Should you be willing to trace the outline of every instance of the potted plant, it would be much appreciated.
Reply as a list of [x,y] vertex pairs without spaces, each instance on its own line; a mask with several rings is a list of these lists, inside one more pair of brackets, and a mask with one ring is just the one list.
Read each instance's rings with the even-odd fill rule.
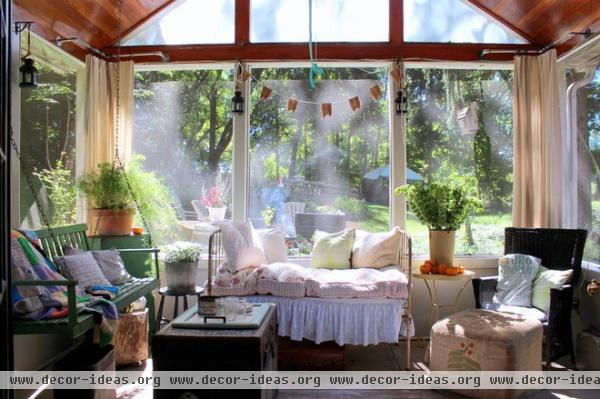
[[188,242],[177,242],[167,246],[166,245],[162,251],[164,255],[165,273],[167,286],[170,291],[179,292],[187,292],[195,290],[198,268],[198,263],[202,250],[201,245]]
[[209,214],[209,218],[211,222],[223,220],[227,209],[229,186],[225,178],[220,175],[218,175],[213,186],[209,188],[207,193],[203,195],[201,202],[207,209]]
[[78,180],[77,185],[79,189],[87,199],[91,207],[88,211],[89,235],[130,235],[136,211],[134,206],[133,199],[124,171],[108,163],[99,164],[98,171],[86,175]]
[[406,185],[395,189],[395,193],[404,195],[410,208],[420,222],[426,225],[429,229],[429,242],[430,258],[441,264],[453,265],[455,242],[455,232],[463,224],[470,214],[480,207],[479,200],[467,197],[465,190],[461,187],[454,187],[441,183],[430,182]]

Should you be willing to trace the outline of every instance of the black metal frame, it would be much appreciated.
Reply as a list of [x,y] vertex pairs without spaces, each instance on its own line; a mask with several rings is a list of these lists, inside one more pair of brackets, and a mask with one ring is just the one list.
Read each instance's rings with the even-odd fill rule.
[[[505,254],[518,253],[530,255],[540,258],[544,267],[557,270],[573,269],[573,276],[569,284],[551,290],[551,299],[547,322],[543,322],[544,334],[544,356],[547,364],[564,355],[570,354],[572,363],[575,364],[575,356],[572,336],[571,313],[574,304],[573,293],[580,279],[583,252],[588,231],[581,229],[516,228],[505,228]],[[498,276],[489,276],[473,279],[473,285],[476,307],[481,308],[486,304],[491,302],[497,286]]]
[[[10,133],[11,75],[10,71],[11,37],[11,0],[1,0],[0,53],[0,147],[4,156],[0,161],[0,282],[0,370],[12,370],[14,362],[13,353],[12,308],[10,290],[11,285],[9,264],[10,260],[9,252],[10,222],[10,156],[9,137]],[[13,392],[9,390],[0,390],[0,399],[8,399],[13,397]]]

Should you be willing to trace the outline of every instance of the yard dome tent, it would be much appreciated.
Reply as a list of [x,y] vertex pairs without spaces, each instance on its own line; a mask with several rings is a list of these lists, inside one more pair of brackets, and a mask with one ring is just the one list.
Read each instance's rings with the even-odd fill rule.
[[[387,205],[389,201],[389,183],[390,169],[389,164],[370,171],[364,175],[362,179],[361,190],[363,197],[366,201],[383,205]],[[406,181],[409,183],[420,182],[424,180],[420,174],[406,167]]]
[[[383,166],[373,170],[367,173],[363,176],[364,179],[373,180],[377,180],[381,178],[384,179],[389,180],[390,171],[389,164],[384,166]],[[409,168],[406,168],[406,179],[408,183],[411,183],[423,181],[423,177],[418,173]]]

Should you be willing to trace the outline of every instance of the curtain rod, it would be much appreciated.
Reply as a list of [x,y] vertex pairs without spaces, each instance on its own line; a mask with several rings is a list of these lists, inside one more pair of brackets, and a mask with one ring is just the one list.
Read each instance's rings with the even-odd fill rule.
[[584,41],[587,41],[597,33],[593,33],[589,28],[584,31],[576,32],[570,32],[564,35],[552,43],[538,50],[534,50],[492,49],[485,49],[480,52],[480,59],[484,59],[486,55],[491,54],[503,54],[526,55],[540,55],[562,44],[570,39],[575,35],[580,35],[584,36]]
[[62,38],[58,37],[55,39],[55,43],[58,47],[62,47],[62,44],[66,42],[73,42],[78,45],[85,48],[91,52],[102,57],[106,59],[115,59],[121,57],[128,58],[139,57],[156,56],[161,58],[162,62],[169,62],[169,56],[161,51],[144,52],[134,53],[126,53],[118,55],[111,55],[104,52],[92,46],[86,42],[76,37],[66,38]]

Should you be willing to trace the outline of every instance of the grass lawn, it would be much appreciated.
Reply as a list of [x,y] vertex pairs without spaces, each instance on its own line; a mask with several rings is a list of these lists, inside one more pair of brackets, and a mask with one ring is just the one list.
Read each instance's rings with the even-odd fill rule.
[[[503,213],[501,214],[484,214],[478,215],[472,218],[471,227],[475,246],[469,246],[465,239],[465,231],[464,227],[457,232],[456,241],[456,253],[464,255],[481,254],[486,255],[503,254],[504,227],[512,225],[512,218],[511,213]],[[366,220],[360,220],[360,228],[369,231],[385,231],[389,229],[389,209],[387,206],[368,204],[369,216]],[[417,221],[413,214],[409,213],[407,220],[407,230],[411,234],[413,243],[413,254],[418,255],[423,255],[428,253],[428,229]]]

